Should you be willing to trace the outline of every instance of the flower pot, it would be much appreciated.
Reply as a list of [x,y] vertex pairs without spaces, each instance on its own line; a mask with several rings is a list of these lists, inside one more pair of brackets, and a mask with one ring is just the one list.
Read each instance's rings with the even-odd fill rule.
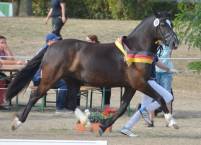
[[[76,122],[75,129],[76,131],[80,132],[89,131],[97,133],[99,129],[100,123],[91,123],[91,126],[88,128],[86,127],[82,124],[78,122],[77,124]],[[111,132],[112,130],[112,126],[108,127],[105,131],[106,132]]]

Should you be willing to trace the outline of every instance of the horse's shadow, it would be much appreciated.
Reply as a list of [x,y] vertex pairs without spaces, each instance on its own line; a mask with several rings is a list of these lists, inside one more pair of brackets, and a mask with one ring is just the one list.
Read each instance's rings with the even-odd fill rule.
[[176,118],[181,119],[196,118],[201,118],[201,109],[200,111],[196,110],[197,111],[191,110],[175,110],[175,114],[174,112]]

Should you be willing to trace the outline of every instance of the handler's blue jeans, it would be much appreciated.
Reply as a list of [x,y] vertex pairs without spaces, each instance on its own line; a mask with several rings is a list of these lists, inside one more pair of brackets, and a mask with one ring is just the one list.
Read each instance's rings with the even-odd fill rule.
[[156,72],[156,82],[164,88],[169,92],[171,93],[172,85],[172,81],[173,77],[172,73],[164,72]]

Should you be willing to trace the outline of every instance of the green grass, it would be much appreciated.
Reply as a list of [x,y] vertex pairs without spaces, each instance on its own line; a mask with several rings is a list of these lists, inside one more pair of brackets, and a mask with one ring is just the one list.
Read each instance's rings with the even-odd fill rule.
[[196,62],[192,62],[188,64],[188,69],[193,70],[194,70],[200,73],[201,71],[201,61],[194,61]]

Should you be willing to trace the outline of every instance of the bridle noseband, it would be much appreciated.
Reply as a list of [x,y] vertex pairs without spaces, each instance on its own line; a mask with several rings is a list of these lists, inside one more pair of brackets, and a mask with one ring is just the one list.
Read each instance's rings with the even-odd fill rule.
[[[164,34],[161,29],[161,22],[156,28],[156,33],[158,31],[162,37],[163,40],[165,40],[165,44],[167,44],[168,40],[169,40],[173,39],[175,34],[174,31],[172,31],[168,33],[166,33]],[[170,27],[171,27],[171,26],[170,25]]]

